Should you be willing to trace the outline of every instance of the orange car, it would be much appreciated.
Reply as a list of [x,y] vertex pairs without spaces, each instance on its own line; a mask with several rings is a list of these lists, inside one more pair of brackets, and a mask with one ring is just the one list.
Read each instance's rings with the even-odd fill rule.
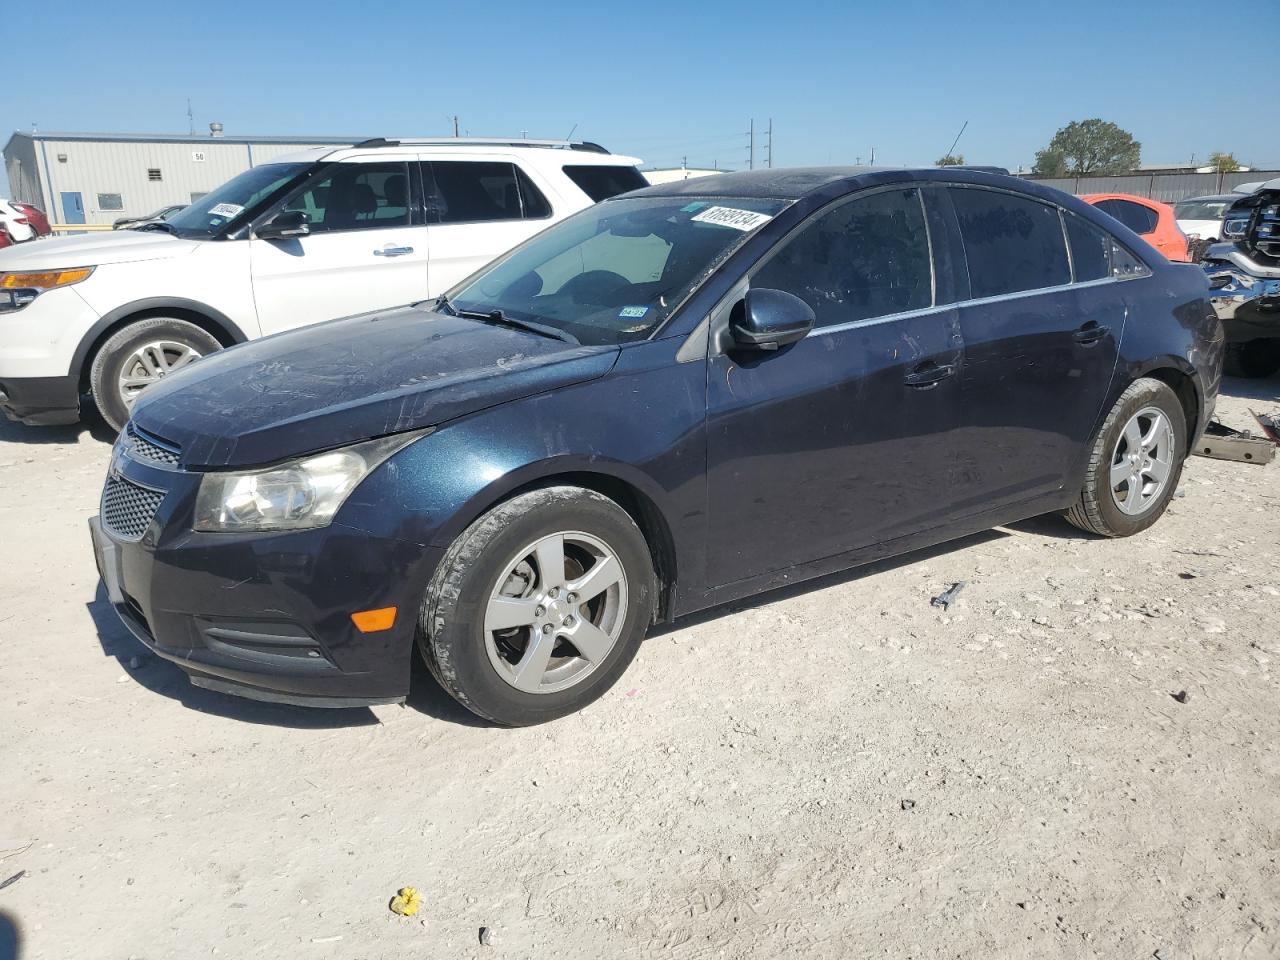
[[1134,195],[1122,194],[1094,194],[1081,196],[1081,199],[1115,218],[1139,235],[1172,261],[1189,261],[1187,237],[1178,228],[1173,208],[1167,204]]

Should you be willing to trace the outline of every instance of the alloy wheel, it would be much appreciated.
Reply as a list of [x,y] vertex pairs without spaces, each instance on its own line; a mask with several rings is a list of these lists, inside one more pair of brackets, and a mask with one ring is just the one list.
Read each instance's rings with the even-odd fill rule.
[[484,637],[490,662],[505,682],[526,693],[541,694],[559,692],[580,683],[605,661],[617,643],[626,620],[628,598],[627,575],[614,550],[602,540],[587,533],[566,531],[543,537],[522,549],[506,564],[493,587],[485,610]]
[[202,354],[190,345],[170,340],[157,340],[139,346],[127,356],[122,366],[118,384],[119,393],[126,406],[131,406],[141,391],[166,376],[200,358]]
[[1132,516],[1141,514],[1157,500],[1164,491],[1175,461],[1175,435],[1167,414],[1157,407],[1149,406],[1141,409],[1131,417],[1121,433],[1112,455],[1109,479],[1112,496],[1117,507],[1124,513]]

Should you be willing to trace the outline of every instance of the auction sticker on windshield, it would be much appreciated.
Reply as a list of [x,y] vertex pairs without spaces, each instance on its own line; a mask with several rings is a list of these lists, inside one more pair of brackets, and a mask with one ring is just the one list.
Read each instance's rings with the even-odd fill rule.
[[230,218],[237,216],[244,208],[237,204],[223,202],[215,205],[208,211],[208,215]]
[[719,206],[713,206],[690,218],[691,222],[698,222],[709,223],[724,226],[743,231],[751,231],[772,219],[771,215],[741,209]]

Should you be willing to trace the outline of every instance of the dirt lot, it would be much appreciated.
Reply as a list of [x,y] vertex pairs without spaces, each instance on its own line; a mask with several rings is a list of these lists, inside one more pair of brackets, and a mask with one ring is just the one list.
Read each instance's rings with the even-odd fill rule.
[[[94,513],[109,446],[95,430],[0,427],[0,678],[0,880],[26,872],[0,893],[0,912],[20,929],[22,958],[677,957],[1280,957],[1280,470],[1193,458],[1169,514],[1147,534],[1122,542],[1087,538],[1057,519],[1041,519],[775,595],[653,635],[620,685],[588,712],[545,727],[514,731],[477,726],[417,669],[408,706],[332,712],[260,705],[198,690],[126,635],[99,592],[84,519]],[[1229,382],[1219,408],[1229,424],[1248,426],[1247,408],[1276,410],[1280,381]],[[404,884],[421,889],[425,907],[412,921],[389,913],[386,902]],[[969,582],[949,613],[930,607],[929,598],[957,579]],[[480,926],[494,929],[492,946],[478,944]]]

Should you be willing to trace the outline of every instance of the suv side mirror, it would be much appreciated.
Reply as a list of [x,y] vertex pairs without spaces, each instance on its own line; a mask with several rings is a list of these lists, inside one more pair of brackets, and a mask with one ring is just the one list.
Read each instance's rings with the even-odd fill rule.
[[773,351],[804,338],[813,329],[816,320],[814,312],[806,302],[789,293],[775,289],[754,288],[747,290],[741,321],[731,323],[730,330],[735,347],[742,350]]
[[304,211],[290,211],[286,210],[278,214],[269,221],[255,229],[255,235],[261,239],[285,239],[310,235],[310,215]]

